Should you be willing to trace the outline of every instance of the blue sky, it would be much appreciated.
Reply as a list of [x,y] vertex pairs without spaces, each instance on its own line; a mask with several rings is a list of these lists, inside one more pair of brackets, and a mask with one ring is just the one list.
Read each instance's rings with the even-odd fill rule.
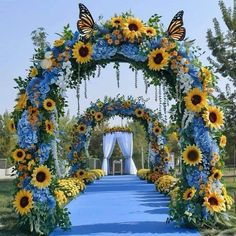
[[[64,25],[69,23],[74,31],[76,30],[76,24],[78,17],[78,5],[79,1],[75,0],[12,0],[0,0],[0,27],[1,31],[0,44],[0,115],[6,110],[12,111],[16,94],[14,78],[18,76],[26,76],[27,70],[31,64],[30,59],[33,53],[33,47],[30,35],[32,31],[39,27],[44,27],[48,35],[48,41],[52,43],[58,37],[55,33],[62,31]],[[222,22],[217,0],[167,0],[163,1],[153,0],[128,0],[124,1],[106,0],[85,0],[80,2],[84,3],[91,12],[96,22],[101,14],[106,20],[115,14],[127,11],[131,9],[135,16],[145,21],[152,15],[156,13],[162,16],[161,21],[166,29],[173,16],[180,10],[184,10],[184,25],[187,31],[187,37],[191,39],[196,39],[196,45],[200,46],[206,52],[201,58],[205,65],[208,64],[206,59],[210,54],[206,41],[206,30],[213,27],[212,18],[217,17]],[[134,73],[129,70],[127,65],[122,66],[121,73],[120,89],[117,90],[115,72],[110,64],[109,66],[101,71],[101,77],[93,79],[88,82],[88,99],[84,99],[84,86],[81,87],[81,110],[83,111],[90,103],[98,98],[102,98],[106,95],[111,96],[115,96],[119,93],[123,95],[143,96],[151,99],[146,105],[155,110],[158,106],[154,99],[154,89],[150,88],[146,96],[144,92],[144,83],[141,75],[139,76],[138,89],[134,89]],[[69,108],[72,115],[77,113],[77,104],[75,96],[75,91],[68,91]],[[232,6],[233,0],[225,0],[226,6]]]

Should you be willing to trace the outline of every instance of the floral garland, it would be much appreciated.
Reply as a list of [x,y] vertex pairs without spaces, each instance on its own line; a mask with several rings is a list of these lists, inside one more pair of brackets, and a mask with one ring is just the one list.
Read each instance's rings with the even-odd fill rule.
[[[97,67],[104,67],[111,62],[128,62],[133,70],[141,70],[150,84],[158,85],[165,81],[168,96],[176,98],[177,106],[176,120],[181,128],[180,134],[183,162],[183,172],[181,178],[176,201],[171,206],[170,219],[182,224],[198,226],[215,226],[216,218],[222,221],[228,218],[225,211],[232,204],[229,200],[226,190],[220,180],[222,175],[220,170],[223,165],[224,148],[226,140],[221,131],[224,121],[223,113],[219,107],[219,103],[212,94],[216,79],[208,67],[201,67],[197,57],[192,53],[196,50],[189,41],[177,42],[162,31],[158,16],[151,17],[146,24],[129,13],[114,16],[114,17],[98,26],[93,36],[88,41],[84,42],[78,32],[73,33],[67,25],[60,38],[54,42],[53,47],[39,48],[33,58],[33,64],[26,79],[20,78],[16,79],[19,94],[12,118],[12,126],[17,127],[18,143],[12,154],[18,176],[16,183],[16,198],[26,196],[28,200],[21,204],[30,211],[25,212],[21,218],[22,224],[28,225],[40,222],[34,226],[33,231],[41,232],[42,226],[47,233],[56,221],[68,213],[55,207],[55,196],[52,190],[57,179],[52,154],[52,143],[56,135],[55,112],[62,116],[66,101],[66,88],[76,88],[81,81],[95,75]],[[92,128],[104,118],[104,108],[109,107],[109,103],[104,102],[102,108],[93,103],[91,108],[95,113],[83,117],[79,121],[84,127],[79,129],[75,147],[73,152],[79,153],[84,144],[77,143],[78,139],[85,143],[87,134],[91,132]],[[73,174],[80,164],[80,157],[70,152],[69,158]],[[162,154],[156,144],[156,140],[150,140],[150,149],[155,151],[154,159]],[[140,118],[149,120],[151,115],[143,112],[142,108],[132,115]],[[157,122],[157,126],[151,124],[148,128],[157,136],[162,129]],[[115,114],[117,107],[109,109],[109,115]],[[31,222],[36,218],[30,215],[38,211],[35,223]],[[185,192],[194,188],[187,199]],[[164,142],[160,136],[157,143]],[[48,212],[41,216],[39,212]],[[123,113],[124,117],[131,113]]]
[[132,133],[132,129],[128,127],[127,127],[115,126],[117,127],[107,128],[104,130],[104,134],[109,133],[119,132],[123,132]]

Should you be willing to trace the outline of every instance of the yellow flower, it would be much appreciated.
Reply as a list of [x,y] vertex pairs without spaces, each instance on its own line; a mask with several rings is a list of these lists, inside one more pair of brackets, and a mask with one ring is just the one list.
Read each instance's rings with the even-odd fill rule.
[[95,112],[95,120],[97,121],[101,121],[103,118],[103,114],[100,112]]
[[50,170],[45,166],[43,165],[40,166],[34,169],[32,176],[32,178],[31,182],[34,186],[42,189],[48,187],[51,183],[52,178]]
[[54,133],[54,126],[53,122],[49,121],[51,120],[46,120],[45,123],[45,128],[47,133],[51,135]]
[[29,213],[33,207],[33,199],[31,191],[25,190],[20,190],[16,195],[14,200],[13,205],[17,213],[21,215],[25,215]]
[[186,108],[189,110],[195,112],[200,112],[202,109],[203,108],[207,106],[207,95],[204,91],[203,93],[199,88],[195,88],[191,90],[190,90],[185,98],[184,97]]
[[117,28],[122,26],[123,24],[123,19],[121,17],[117,16],[111,18],[111,23],[112,27]]
[[67,203],[67,198],[64,193],[63,191],[59,190],[55,190],[54,192],[56,199],[56,200],[58,203],[58,204],[60,207]]
[[205,67],[201,67],[201,70],[200,70],[198,75],[201,80],[204,80],[204,84],[208,84],[212,82],[212,74],[210,70],[209,70]]
[[132,42],[136,39],[139,39],[145,31],[144,30],[144,26],[142,22],[139,19],[130,17],[130,18],[127,19],[127,22],[124,23],[123,31],[125,38]]
[[82,124],[80,124],[77,129],[78,132],[81,133],[85,133],[86,131],[86,125]]
[[43,105],[44,109],[48,111],[50,111],[54,110],[56,103],[55,105],[55,101],[49,98],[48,98],[44,100]]
[[33,67],[32,69],[31,67],[30,75],[29,75],[32,79],[32,77],[36,77],[38,75],[38,71],[37,68]]
[[28,164],[27,168],[30,172],[32,170],[35,165],[35,161],[33,160],[29,161]]
[[212,193],[207,194],[205,198],[204,197],[204,201],[203,205],[206,206],[207,210],[211,212],[211,213],[223,211],[225,210],[224,198],[222,196],[215,192],[210,192]]
[[226,146],[227,141],[227,137],[224,135],[223,134],[220,138],[220,143],[219,145],[222,149],[223,148]]
[[157,32],[156,31],[153,27],[145,27],[145,33],[148,37],[152,37],[156,36]]
[[177,132],[172,132],[169,137],[170,139],[170,140],[174,141],[178,141],[178,136]]
[[18,162],[23,161],[24,161],[24,160],[26,156],[26,154],[24,150],[22,149],[16,149],[12,154],[13,159]]
[[24,93],[20,94],[20,95],[17,102],[16,107],[15,105],[16,110],[21,110],[26,107],[27,101],[28,98],[26,93]]
[[80,170],[77,170],[76,175],[77,178],[82,179],[86,178],[87,176],[86,171],[82,169],[78,169]]
[[54,42],[54,46],[57,47],[59,47],[63,45],[65,41],[66,40],[60,39],[59,40],[55,40]]
[[213,106],[209,106],[205,112],[204,111],[203,117],[205,121],[207,126],[213,129],[219,129],[223,126],[224,122],[224,117],[223,112],[218,109],[218,108]]
[[222,178],[222,174],[221,170],[217,169],[213,170],[213,172],[211,176],[213,176],[211,177],[218,180]]
[[186,189],[183,195],[183,199],[186,200],[191,200],[194,196],[196,192],[196,189],[193,187],[191,188]]
[[99,103],[98,101],[96,105],[101,109],[104,105],[103,102],[99,101]]
[[10,120],[7,125],[8,126],[8,130],[12,133],[14,133],[16,131],[15,124],[13,120]]
[[186,147],[186,148],[182,154],[184,163],[190,165],[190,166],[194,166],[200,163],[201,163],[202,159],[202,155],[200,149],[195,145],[190,146]]
[[74,45],[72,52],[73,50],[73,57],[75,58],[77,62],[82,64],[85,63],[89,62],[92,58],[92,45],[89,43],[86,44],[80,41],[78,42]]
[[143,117],[144,113],[144,110],[139,108],[135,109],[135,115],[140,118]]
[[158,48],[151,51],[148,56],[148,67],[152,70],[159,71],[164,68],[164,67],[168,65],[169,60],[170,56],[170,54],[166,52],[164,48],[160,48],[159,50]]
[[153,133],[156,135],[160,135],[162,131],[162,129],[157,125],[153,127]]

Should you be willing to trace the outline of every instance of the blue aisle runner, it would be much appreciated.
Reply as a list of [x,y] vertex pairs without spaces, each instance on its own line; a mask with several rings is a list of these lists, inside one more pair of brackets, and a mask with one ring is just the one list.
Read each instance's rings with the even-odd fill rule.
[[201,235],[197,231],[183,228],[178,228],[172,224],[167,224],[165,223],[168,216],[168,205],[169,199],[163,195],[155,191],[153,184],[147,184],[146,181],[141,181],[135,176],[127,175],[129,176],[107,176],[93,184],[87,187],[86,192],[72,201],[68,206],[71,213],[70,217],[72,224],[71,230],[65,232],[57,228],[51,235],[52,236],[68,235],[72,236],[76,235],[93,236],[128,236],[132,235],[137,236],[152,236],[161,235],[165,236],[172,235],[182,235],[197,236]]

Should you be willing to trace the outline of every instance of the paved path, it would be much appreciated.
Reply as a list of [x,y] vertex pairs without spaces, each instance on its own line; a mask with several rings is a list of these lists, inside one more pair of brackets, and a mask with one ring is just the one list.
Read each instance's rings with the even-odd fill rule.
[[197,236],[201,235],[197,231],[175,227],[174,224],[166,224],[166,219],[168,216],[168,198],[161,194],[155,191],[153,184],[147,184],[146,181],[141,181],[135,176],[127,175],[129,176],[107,176],[93,184],[87,187],[85,193],[76,198],[68,205],[71,215],[72,227],[70,231],[64,232],[57,228],[50,236],[55,236],[68,235],[73,236],[77,235],[90,236],[154,236],[160,235],[165,236],[173,235],[190,236]]

